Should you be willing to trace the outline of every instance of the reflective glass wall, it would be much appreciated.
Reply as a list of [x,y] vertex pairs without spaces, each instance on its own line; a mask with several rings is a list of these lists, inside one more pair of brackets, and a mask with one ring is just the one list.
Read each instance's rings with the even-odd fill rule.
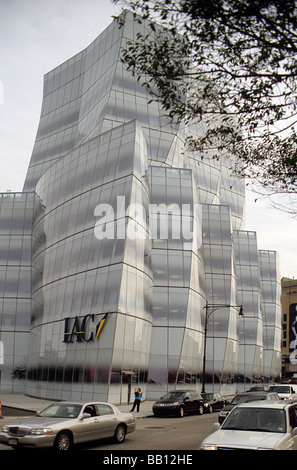
[[207,389],[218,390],[224,393],[229,393],[234,387],[237,370],[238,350],[238,311],[234,308],[237,304],[236,295],[236,281],[234,265],[234,251],[233,247],[231,213],[229,206],[219,205],[203,205],[203,248],[205,268],[206,290],[206,298],[210,305],[222,305],[222,308],[216,308],[208,320],[206,344],[206,379]]
[[270,250],[259,250],[260,265],[261,271],[261,304],[263,315],[263,334],[264,352],[263,375],[266,382],[272,381],[280,378],[281,370],[281,350],[279,346],[281,343],[281,288],[279,266],[278,253]]
[[32,268],[32,251],[36,241],[32,235],[33,220],[41,213],[42,207],[35,193],[8,193],[0,193],[0,320],[0,338],[4,351],[4,360],[0,367],[0,383],[1,391],[10,392],[23,392],[25,388],[28,346],[30,338],[31,315],[33,308],[31,297],[32,277],[39,277],[38,271]]
[[150,355],[149,380],[148,391],[151,396],[159,397],[170,389],[182,386],[197,388],[200,384],[202,365],[203,337],[202,314],[205,301],[205,285],[204,265],[202,257],[201,211],[197,204],[197,195],[191,170],[170,167],[150,166],[148,173],[150,200],[150,233],[152,240],[152,254],[151,259],[153,281],[152,298],[152,339]]
[[256,233],[245,231],[234,231],[233,236],[235,252],[235,260],[237,284],[237,303],[243,306],[244,316],[240,319],[239,326],[239,353],[237,379],[238,389],[246,390],[253,384],[262,382],[263,376],[263,317],[261,305],[261,296],[260,273],[259,258]]
[[[103,400],[109,393],[109,399],[117,402],[128,399],[126,387],[122,382],[123,371],[133,372],[133,380],[140,384],[147,381],[151,328],[150,289],[152,284],[150,268],[150,249],[146,218],[134,211],[138,207],[148,208],[148,190],[144,176],[145,168],[140,161],[145,152],[142,132],[135,121],[107,132],[82,145],[79,152],[71,152],[53,166],[40,178],[37,189],[46,206],[44,216],[37,221],[34,230],[45,233],[45,242],[42,250],[36,253],[36,262],[43,266],[42,282],[33,287],[33,299],[43,299],[42,316],[36,316],[32,325],[34,340],[30,345],[27,390],[35,394],[38,387],[38,393],[55,398],[78,399],[82,396],[90,398],[94,396]],[[102,335],[97,330],[100,321],[108,314]]]

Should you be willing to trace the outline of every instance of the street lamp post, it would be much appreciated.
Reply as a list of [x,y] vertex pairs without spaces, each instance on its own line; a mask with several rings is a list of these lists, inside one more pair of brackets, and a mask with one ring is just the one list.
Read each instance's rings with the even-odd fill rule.
[[207,332],[208,320],[212,313],[217,310],[223,308],[239,308],[239,316],[243,316],[243,309],[242,305],[217,304],[210,304],[206,301],[206,305],[202,308],[206,310],[205,324],[204,331],[204,347],[203,362],[202,383],[202,388],[201,393],[205,393],[205,374],[206,354],[206,346]]

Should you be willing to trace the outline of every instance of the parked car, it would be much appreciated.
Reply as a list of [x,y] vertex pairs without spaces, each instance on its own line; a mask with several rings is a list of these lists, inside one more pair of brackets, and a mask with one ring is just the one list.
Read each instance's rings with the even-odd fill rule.
[[250,402],[241,404],[234,408],[221,426],[217,422],[214,426],[217,430],[206,438],[200,445],[200,450],[297,450],[297,404],[286,401],[279,401],[275,402],[267,400],[259,402]]
[[204,411],[207,412],[211,413],[214,411],[218,411],[222,409],[228,402],[226,398],[221,395],[217,393],[201,393],[202,396],[204,404]]
[[94,440],[113,437],[116,442],[120,443],[124,441],[126,434],[134,431],[136,426],[136,421],[133,413],[123,413],[119,411],[117,407],[109,403],[95,402],[59,402],[51,405],[35,416],[28,418],[17,420],[3,426],[0,435],[0,443],[9,445],[14,448],[31,447],[53,447],[59,451],[69,451],[73,444]]
[[190,390],[177,390],[166,393],[159,401],[154,403],[153,408],[153,412],[155,416],[176,415],[180,417],[183,417],[185,413],[194,413],[203,414],[204,408],[203,400],[201,396],[198,392]]
[[268,383],[267,385],[262,384],[259,384],[251,386],[251,388],[246,392],[252,392],[265,391],[265,392],[269,391],[269,387]]
[[273,392],[246,392],[244,393],[240,393],[234,396],[230,403],[225,406],[223,410],[219,414],[219,423],[222,424],[232,409],[237,405],[241,403],[245,403],[253,401],[264,400],[276,401],[280,399],[277,393]]
[[296,385],[286,384],[276,384],[278,385],[274,385],[270,386],[269,391],[271,391],[277,393],[282,400],[293,400],[297,401],[297,396],[296,391],[297,387]]

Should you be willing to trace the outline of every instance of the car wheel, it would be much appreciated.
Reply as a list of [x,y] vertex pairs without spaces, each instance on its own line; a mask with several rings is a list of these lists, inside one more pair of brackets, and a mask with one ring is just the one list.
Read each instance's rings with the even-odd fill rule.
[[58,452],[69,451],[72,447],[73,441],[71,433],[67,431],[61,431],[57,436],[55,440],[54,446],[55,448]]
[[182,406],[180,406],[178,410],[178,416],[182,418],[184,415],[184,407]]
[[213,411],[213,409],[211,405],[210,405],[208,409],[209,413],[212,413]]
[[123,425],[119,425],[116,429],[115,433],[114,438],[117,443],[121,443],[124,442],[126,435],[126,429]]
[[198,405],[197,413],[200,415],[202,415],[204,411],[204,407],[203,404],[199,404],[201,405]]

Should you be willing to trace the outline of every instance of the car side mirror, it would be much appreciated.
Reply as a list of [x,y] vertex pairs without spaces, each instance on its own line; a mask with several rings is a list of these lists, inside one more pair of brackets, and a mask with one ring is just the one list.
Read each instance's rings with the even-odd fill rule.
[[213,430],[214,432],[219,430],[221,426],[220,423],[213,423]]
[[297,427],[295,427],[292,431],[292,435],[295,436],[297,436]]
[[81,419],[83,420],[91,417],[91,414],[84,412]]

